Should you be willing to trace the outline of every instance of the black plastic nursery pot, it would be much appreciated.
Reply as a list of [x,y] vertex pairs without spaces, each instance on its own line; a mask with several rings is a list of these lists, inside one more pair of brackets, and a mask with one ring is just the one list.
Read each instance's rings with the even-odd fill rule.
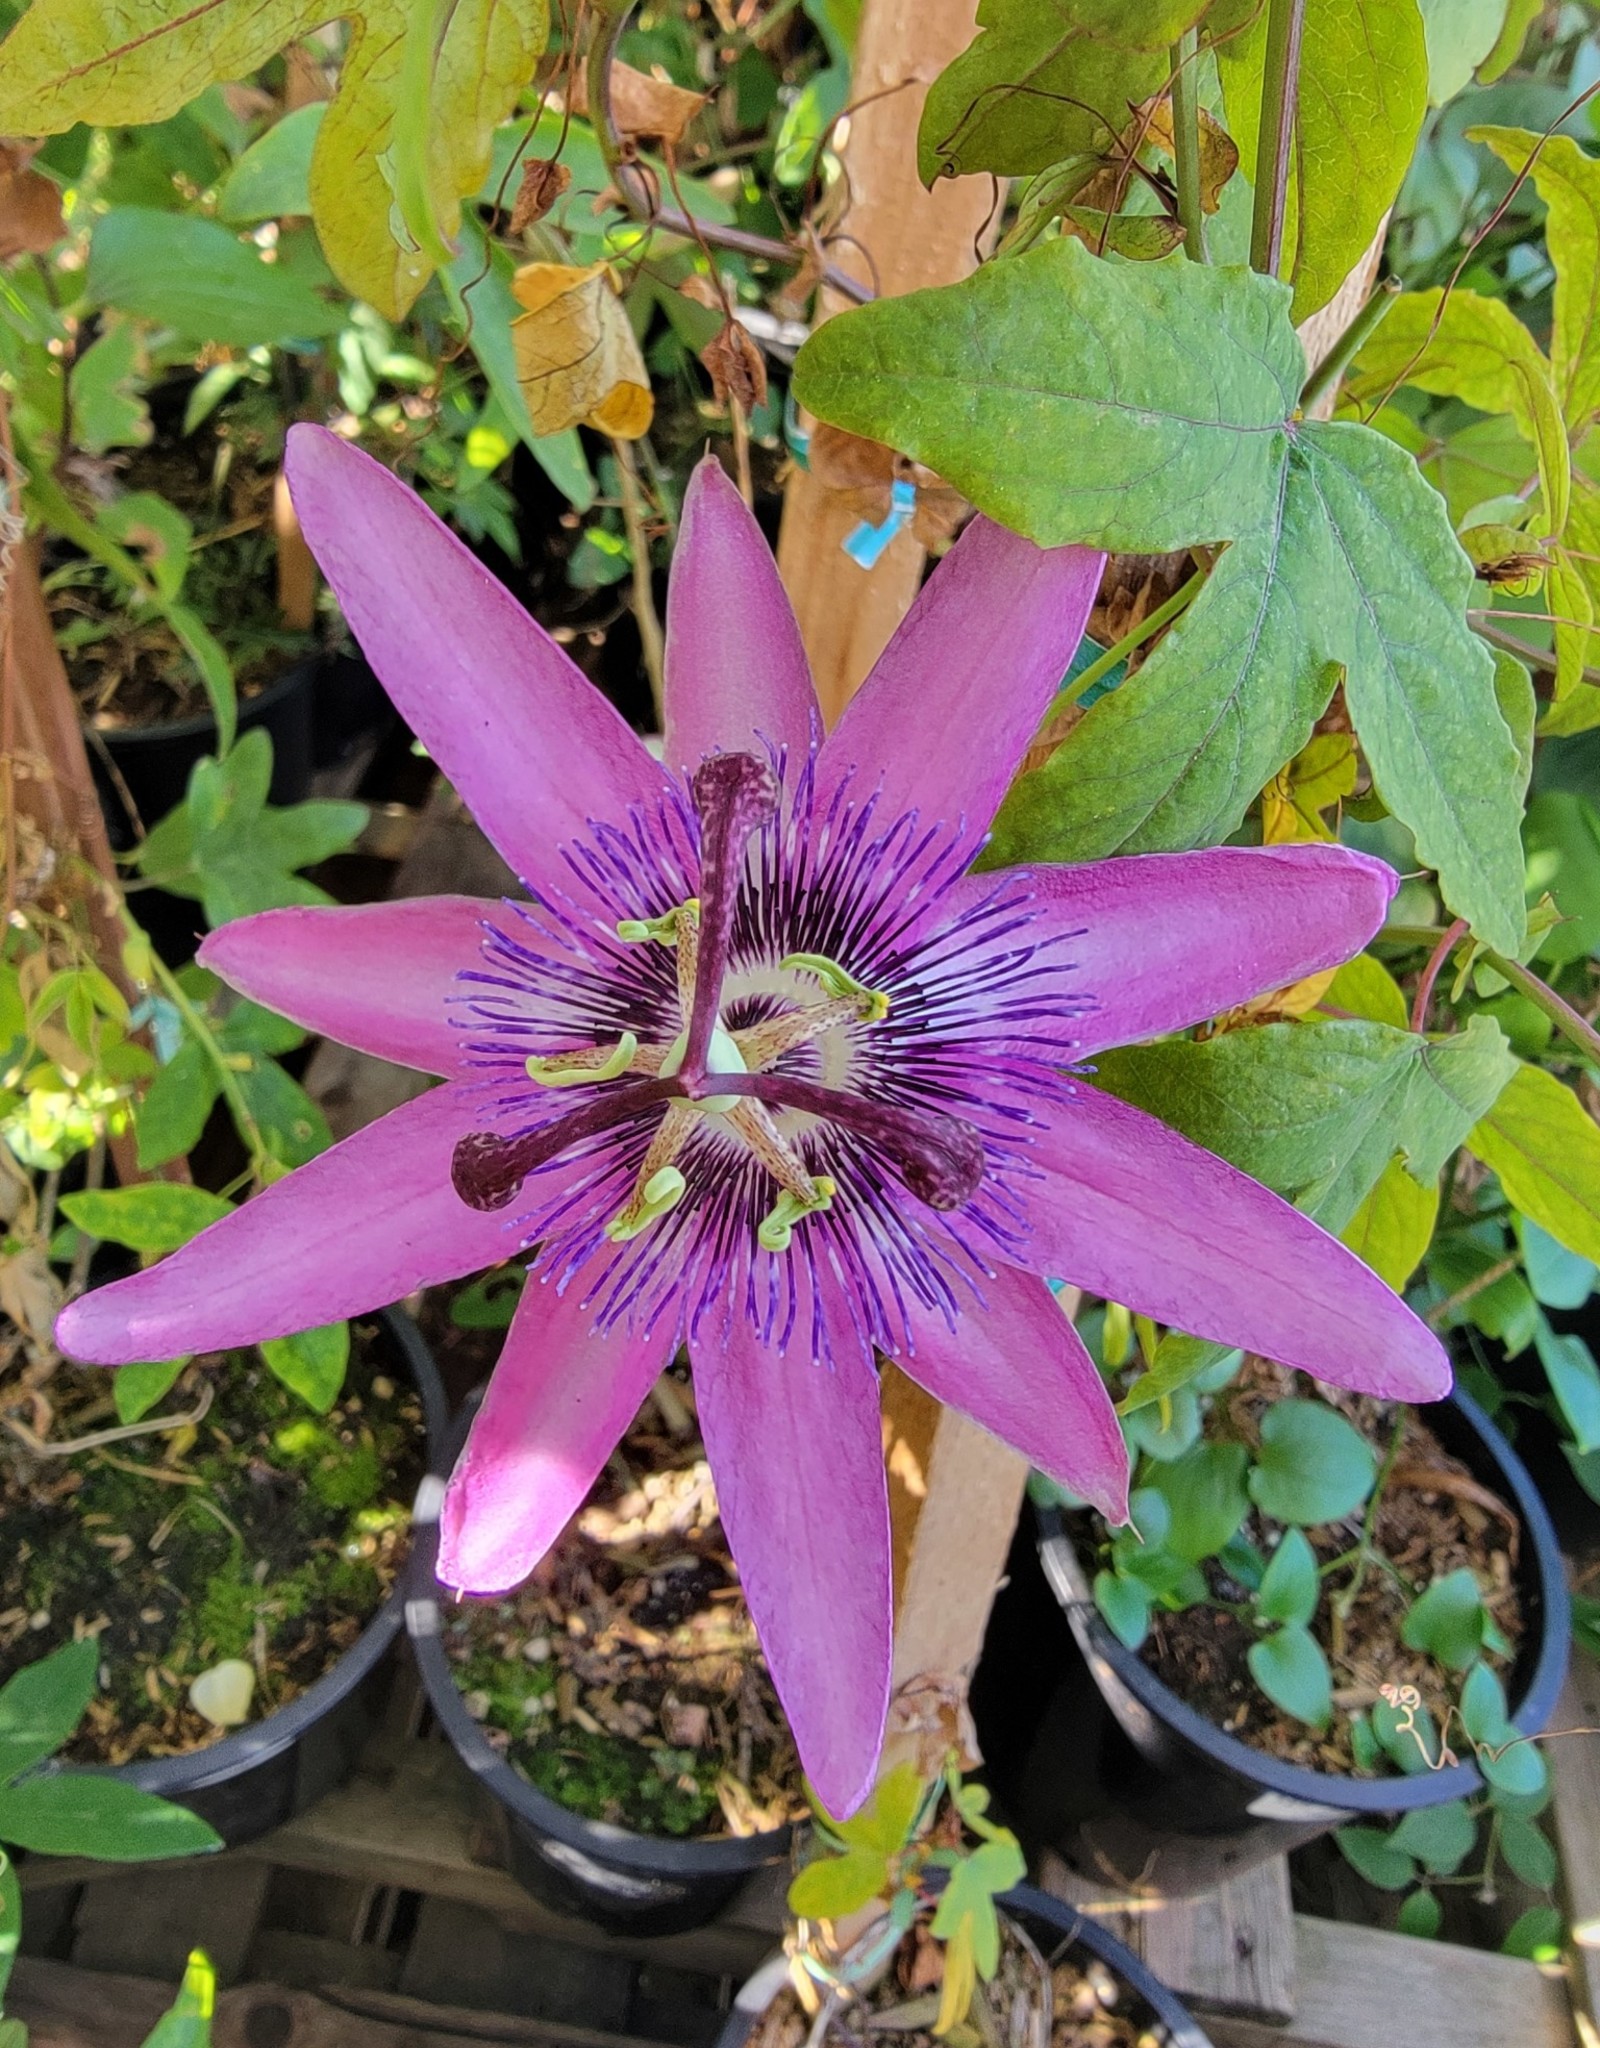
[[[1075,1674],[1069,1673],[1036,1738],[1012,1798],[1025,1837],[1052,1840],[1070,1864],[1103,1880],[1116,1871],[1176,1895],[1203,1890],[1346,1822],[1440,1804],[1480,1791],[1483,1779],[1470,1761],[1412,1775],[1363,1778],[1287,1764],[1228,1734],[1185,1702],[1111,1632],[1097,1611],[1064,1514],[1041,1508],[1038,1515],[1039,1562],[1113,1725],[1100,1740],[1088,1739],[1070,1705]],[[1524,1734],[1543,1730],[1554,1709],[1567,1667],[1570,1617],[1562,1560],[1553,1526],[1530,1476],[1504,1437],[1471,1398],[1459,1392],[1425,1412],[1439,1444],[1516,1509],[1523,1529],[1515,1575],[1526,1621],[1521,1653],[1506,1680],[1511,1719]]]
[[[298,1814],[350,1776],[361,1750],[375,1729],[389,1685],[387,1658],[403,1626],[404,1572],[355,1642],[326,1672],[283,1708],[201,1750],[119,1766],[111,1774],[184,1807],[211,1824],[229,1848],[243,1845]],[[431,1353],[413,1321],[399,1309],[381,1310],[376,1317],[413,1380],[422,1404],[427,1446],[427,1471],[418,1492],[418,1516],[438,1497],[448,1418],[442,1386]]]
[[[432,1709],[482,1792],[507,1816],[511,1872],[530,1893],[553,1910],[581,1917],[615,1932],[646,1936],[679,1933],[704,1925],[718,1913],[757,1870],[787,1859],[793,1829],[787,1827],[746,1837],[684,1839],[650,1836],[575,1814],[539,1790],[496,1751],[466,1707],[441,1639],[441,1605],[454,1597],[437,1580],[438,1516],[444,1490],[437,1486],[420,1506],[408,1572],[405,1623]],[[476,1404],[471,1402],[452,1432],[449,1463],[459,1454]]]
[[[1211,2048],[1210,2040],[1179,2000],[1124,1946],[1095,1921],[1035,1887],[1023,1885],[1002,1896],[998,1902],[1002,1912],[1017,1920],[1035,1943],[1047,1964],[1090,1957],[1102,1963],[1143,2002],[1161,2031],[1154,2035],[1163,2048]],[[739,1989],[717,2041],[716,2048],[745,2048],[766,2011],[789,1979],[789,1957],[781,1954],[770,1959]]]

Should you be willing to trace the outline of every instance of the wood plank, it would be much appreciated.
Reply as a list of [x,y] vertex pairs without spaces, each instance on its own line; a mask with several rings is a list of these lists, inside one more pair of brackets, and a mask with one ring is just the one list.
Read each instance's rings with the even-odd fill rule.
[[1297,2010],[1288,2028],[1236,2017],[1207,2018],[1206,2027],[1216,2048],[1433,2048],[1576,2048],[1577,2041],[1563,1977],[1522,1959],[1296,1915]]
[[[886,296],[956,280],[976,267],[978,241],[995,203],[994,182],[985,177],[940,182],[930,194],[916,175],[916,135],[928,84],[972,39],[976,23],[975,0],[867,0],[860,20],[853,69],[849,128],[840,148],[850,202],[829,252],[832,260]],[[833,723],[906,613],[922,579],[924,553],[907,531],[897,535],[873,569],[865,571],[841,550],[860,513],[798,466],[789,478],[777,557],[814,671],[825,722]]]
[[1071,1871],[1054,1852],[1045,1852],[1038,1879],[1043,1889],[1078,1907],[1122,1940],[1185,2001],[1208,2013],[1237,2014],[1277,2023],[1295,2015],[1297,1944],[1287,1861],[1282,1856],[1257,1865],[1208,1894],[1175,1900],[1137,1898],[1093,1883]]
[[1552,1820],[1562,1868],[1562,1882],[1569,1922],[1569,1957],[1574,2001],[1589,2023],[1600,2034],[1600,1665],[1575,1646],[1566,1683],[1553,1715],[1550,1736],[1542,1747],[1552,1772]]
[[[485,2041],[531,2044],[531,2048],[658,2048],[635,2037],[585,2027],[461,2009],[441,2009],[381,1992],[352,1992],[335,2001],[277,1984],[252,1984],[223,1993],[218,2000],[212,2031],[213,2048],[466,2048]],[[148,1978],[90,1971],[43,1959],[23,1958],[8,1985],[7,2011],[30,2029],[30,2048],[137,2048],[173,1996],[172,1986]]]
[[269,1865],[241,1856],[196,1859],[159,1870],[124,1868],[119,1876],[84,1889],[71,1953],[74,1965],[102,1972],[135,1972],[177,1982],[182,1976],[188,1954],[195,1947],[204,1947],[224,1985],[240,1977],[272,1875]]

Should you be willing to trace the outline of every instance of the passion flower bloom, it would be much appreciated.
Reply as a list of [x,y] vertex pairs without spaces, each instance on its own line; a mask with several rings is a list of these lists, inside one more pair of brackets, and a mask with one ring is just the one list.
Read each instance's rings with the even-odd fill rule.
[[241,991],[314,1031],[443,1078],[443,1084],[323,1153],[152,1268],[69,1305],[58,1332],[72,1355],[111,1364],[237,1346],[346,1317],[538,1247],[528,1283],[443,1510],[441,1576],[465,1592],[498,1593],[525,1578],[576,1510],[657,1376],[686,1343],[727,1535],[805,1766],[828,1807],[848,1814],[870,1789],[885,1720],[891,1660],[890,1544],[875,1354],[976,1419],[1115,1522],[1126,1514],[1127,1457],[1111,1399],[1043,1276],[1056,1275],[1173,1325],[1377,1395],[1433,1399],[1450,1383],[1439,1344],[1362,1262],[1276,1196],[1083,1078],[1097,1050],[1177,1029],[1348,958],[1379,925],[1395,884],[1387,867],[1335,846],[1237,849],[970,873],[996,808],[1080,638],[1102,564],[1088,549],[1042,550],[979,518],[937,569],[859,695],[825,739],[796,624],[757,524],[714,462],[700,464],[685,502],[667,613],[665,753],[657,761],[547,635],[400,481],[331,434],[298,426],[288,467],[300,522],[357,638],[397,705],[528,889],[527,903],[442,899],[268,911],[212,934],[200,957]]

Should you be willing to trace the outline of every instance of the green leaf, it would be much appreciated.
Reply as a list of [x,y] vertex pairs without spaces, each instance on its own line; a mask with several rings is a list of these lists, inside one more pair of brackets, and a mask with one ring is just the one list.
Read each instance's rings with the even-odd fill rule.
[[867,1905],[886,1888],[889,1876],[887,1858],[878,1850],[854,1846],[840,1856],[821,1856],[807,1865],[794,1877],[788,1892],[788,1908],[796,1917],[817,1920],[842,1918]]
[[1503,649],[1494,650],[1494,684],[1497,703],[1517,751],[1516,788],[1526,791],[1532,770],[1535,729],[1539,708],[1530,673],[1524,664]]
[[1504,1691],[1498,1676],[1482,1662],[1473,1665],[1463,1684],[1459,1707],[1463,1727],[1473,1744],[1477,1766],[1491,1788],[1528,1796],[1542,1791],[1548,1780],[1548,1772],[1535,1740],[1521,1735],[1507,1716]]
[[[0,2014],[3,2014],[4,1994],[17,1956],[21,1930],[22,1908],[20,1888],[12,1862],[4,1850],[0,1847]],[[0,2048],[13,2048],[4,2031],[7,2024],[17,2028],[19,2023],[0,2020]],[[27,2048],[26,2033],[14,2047]]]
[[172,1183],[150,1182],[114,1190],[86,1190],[61,1197],[60,1208],[74,1224],[96,1239],[113,1242],[143,1253],[164,1253],[179,1247],[219,1218],[232,1213],[232,1205],[219,1196],[197,1187]]
[[1545,1069],[1519,1064],[1491,1109],[1476,1124],[1467,1140],[1470,1150],[1496,1173],[1510,1202],[1577,1255],[1600,1265],[1600,1131],[1575,1094]]
[[1258,1687],[1285,1712],[1318,1731],[1326,1727],[1332,1713],[1331,1675],[1323,1651],[1305,1627],[1290,1624],[1251,1645],[1247,1654],[1248,1667]]
[[1588,1345],[1578,1335],[1554,1333],[1541,1315],[1535,1329],[1535,1344],[1553,1393],[1581,1455],[1600,1449],[1600,1372]]
[[1185,1387],[1167,1397],[1164,1414],[1149,1403],[1125,1416],[1127,1438],[1131,1446],[1157,1461],[1170,1461],[1183,1455],[1200,1436],[1201,1416],[1197,1397],[1192,1389]]
[[1530,333],[1504,301],[1458,288],[1447,294],[1438,288],[1401,294],[1358,354],[1346,389],[1358,403],[1370,403],[1399,381],[1442,396],[1457,397],[1480,412],[1511,415],[1530,444],[1536,437],[1528,379],[1543,383],[1556,404],[1549,365]]
[[100,1657],[93,1639],[72,1642],[17,1671],[0,1691],[0,1785],[59,1749],[76,1727],[96,1690]]
[[1436,1895],[1424,1888],[1411,1893],[1401,1902],[1396,1923],[1398,1931],[1415,1938],[1430,1939],[1438,1934],[1443,1918],[1442,1907]]
[[319,100],[289,112],[267,129],[240,157],[216,191],[217,218],[234,227],[311,212],[309,181],[312,154],[327,106]]
[[328,1148],[333,1138],[325,1115],[302,1086],[271,1059],[255,1058],[237,1074],[247,1107],[260,1129],[269,1155],[287,1168],[298,1167]]
[[140,365],[143,345],[139,329],[132,321],[106,321],[98,338],[74,360],[69,377],[74,443],[90,454],[101,454],[113,447],[143,447],[151,440],[153,429],[148,409],[141,394]]
[[881,1775],[865,1808],[846,1827],[846,1839],[876,1849],[888,1858],[899,1854],[909,1842],[925,1798],[925,1788],[914,1766],[904,1761]]
[[1149,1370],[1140,1376],[1119,1404],[1119,1413],[1125,1418],[1158,1401],[1170,1397],[1226,1365],[1236,1372],[1244,1357],[1241,1351],[1175,1332],[1168,1332],[1157,1345]]
[[258,251],[214,221],[144,207],[121,207],[106,214],[94,225],[86,282],[88,299],[173,329],[192,341],[248,346],[312,339],[338,331],[344,316],[281,266],[266,264]]
[[1408,1028],[1409,1014],[1403,993],[1389,971],[1370,954],[1359,954],[1338,969],[1323,996],[1323,1004],[1331,1009],[1344,1011],[1355,1017],[1392,1026],[1403,1031]]
[[1529,895],[1534,898],[1550,893],[1563,920],[1544,934],[1536,956],[1554,966],[1567,965],[1600,949],[1600,816],[1587,798],[1571,791],[1543,791],[1530,801],[1523,829]]
[[1309,1623],[1316,1610],[1320,1589],[1316,1556],[1299,1527],[1287,1529],[1270,1559],[1256,1596],[1256,1609],[1262,1618],[1303,1627]]
[[[984,0],[978,9],[979,35],[929,89],[919,132],[918,167],[924,182],[983,170],[1007,177],[1036,172],[1096,143],[1103,128],[1119,134],[1128,123],[1129,107],[1163,88],[1169,70],[1166,46],[1205,10],[1193,0],[1166,0],[1134,9],[1096,5],[1092,0]],[[1137,37],[1143,48],[1123,48]]]
[[1118,550],[1163,551],[1266,527],[1277,503],[1304,359],[1287,317],[1287,291],[1272,281],[1173,258],[1149,264],[1103,263],[1078,241],[1065,238],[981,269],[962,283],[885,299],[825,323],[804,346],[795,364],[795,398],[830,423],[891,444],[927,463],[992,516],[1046,545],[1072,541]]
[[1500,1821],[1500,1851],[1512,1872],[1524,1882],[1538,1889],[1549,1890],[1553,1888],[1559,1875],[1559,1865],[1555,1850],[1544,1833],[1533,1821],[1517,1814],[1502,1814]]
[[1308,457],[1308,486],[1317,496],[1346,567],[1346,587],[1336,600],[1346,609],[1346,699],[1378,789],[1389,809],[1411,829],[1420,857],[1437,872],[1445,900],[1492,947],[1513,954],[1524,931],[1517,747],[1496,702],[1493,658],[1464,622],[1474,580],[1440,500],[1405,453],[1366,428],[1313,422],[1302,430],[1300,445]]
[[1566,424],[1576,438],[1600,407],[1600,354],[1593,342],[1600,315],[1600,166],[1569,135],[1557,134],[1544,137],[1518,129],[1488,126],[1467,130],[1468,140],[1485,142],[1515,174],[1533,159],[1532,180],[1547,209],[1543,238],[1556,272],[1550,354],[1555,384]]
[[1312,1400],[1282,1400],[1266,1410],[1261,1425],[1261,1443],[1247,1484],[1251,1498],[1264,1515],[1308,1527],[1340,1519],[1366,1501],[1376,1477],[1376,1462],[1370,1445],[1338,1410]]
[[263,1340],[258,1347],[276,1379],[318,1413],[327,1413],[338,1398],[344,1383],[350,1348],[349,1324],[343,1320],[283,1338]]
[[1093,1595],[1097,1609],[1111,1631],[1129,1651],[1138,1651],[1147,1635],[1152,1602],[1152,1591],[1140,1579],[1102,1570],[1093,1579]]
[[126,1425],[137,1422],[158,1405],[176,1382],[189,1361],[185,1357],[168,1361],[128,1363],[117,1368],[112,1377],[113,1394],[119,1421]]
[[143,1861],[191,1855],[221,1848],[221,1839],[209,1825],[185,1809],[150,1795],[123,1781],[94,1771],[45,1774],[0,1789],[0,1841],[42,1854],[91,1857],[114,1861]]
[[1417,1775],[1438,1767],[1442,1754],[1442,1746],[1431,1714],[1425,1705],[1405,1710],[1380,1699],[1372,1708],[1370,1726],[1382,1749],[1405,1775]]
[[1558,1960],[1564,1937],[1565,1923],[1561,1910],[1553,1906],[1543,1905],[1530,1908],[1518,1917],[1501,1941],[1501,1953],[1543,1962]]
[[1471,83],[1475,68],[1489,57],[1502,33],[1507,13],[1506,0],[1419,0],[1427,47],[1430,104],[1440,106],[1453,99]]
[[1477,1579],[1469,1568],[1462,1567],[1433,1582],[1411,1606],[1402,1623],[1401,1640],[1407,1647],[1425,1652],[1448,1668],[1464,1672],[1481,1655],[1488,1616]]
[[158,1069],[135,1109],[134,1120],[140,1168],[149,1169],[189,1153],[197,1145],[220,1089],[220,1081],[206,1052],[191,1040],[184,1041],[168,1064]]
[[1416,1865],[1410,1857],[1392,1847],[1388,1836],[1378,1829],[1361,1826],[1346,1826],[1336,1830],[1335,1841],[1348,1862],[1369,1883],[1382,1890],[1401,1891],[1415,1884],[1417,1877]]
[[1518,1215],[1515,1220],[1525,1270],[1532,1290],[1541,1305],[1569,1311],[1581,1307],[1592,1293],[1600,1269],[1592,1262],[1569,1251],[1531,1219]]
[[190,1952],[183,1981],[175,2001],[145,2040],[142,2048],[211,2048],[211,2022],[215,2007],[216,1981],[214,1969],[205,1953],[198,1949]]
[[[1428,104],[1428,53],[1416,0],[1322,0],[1305,10],[1285,246],[1295,284],[1294,316],[1298,321],[1330,300],[1356,265],[1396,196],[1413,154]],[[1255,183],[1267,10],[1262,8],[1249,31],[1218,43],[1218,58],[1230,131],[1239,145],[1242,172]]]
[[1378,1024],[1352,1021],[1274,1025],[1226,1033],[1202,1043],[1185,1040],[1110,1052],[1097,1057],[1096,1085],[1151,1113],[1286,1196],[1330,1230],[1342,1230],[1399,1148],[1418,1181],[1434,1183],[1446,1160],[1499,1094],[1516,1065],[1496,1024],[1475,1016],[1463,1031],[1437,1043]]
[[1474,1815],[1464,1800],[1456,1799],[1431,1807],[1413,1809],[1402,1818],[1389,1838],[1391,1847],[1411,1856],[1433,1875],[1447,1875],[1455,1872],[1472,1852],[1478,1828]]
[[1367,1194],[1341,1233],[1342,1241],[1398,1292],[1403,1291],[1431,1243],[1439,1205],[1439,1184],[1435,1181],[1420,1185],[1397,1154]]
[[1248,1507],[1243,1481],[1248,1455],[1243,1445],[1201,1442],[1174,1463],[1159,1466],[1149,1475],[1149,1485],[1164,1496],[1172,1516],[1165,1547],[1190,1564],[1217,1553],[1238,1530]]

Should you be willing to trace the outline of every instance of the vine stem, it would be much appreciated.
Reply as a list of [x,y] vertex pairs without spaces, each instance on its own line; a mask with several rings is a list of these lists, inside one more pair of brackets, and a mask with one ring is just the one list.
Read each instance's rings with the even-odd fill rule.
[[[610,68],[636,0],[596,0],[596,12],[602,17],[590,48],[586,82],[590,119],[613,185],[629,212],[645,226],[708,243],[739,254],[796,267],[807,263],[812,251],[802,246],[716,223],[693,221],[686,210],[661,205],[650,178],[624,147],[617,133],[610,89]],[[823,264],[818,281],[854,304],[864,304],[877,297],[873,288],[833,265]]]
[[1552,1020],[1558,1030],[1579,1048],[1590,1062],[1600,1066],[1600,1032],[1546,983],[1519,962],[1485,947],[1483,960]]
[[1172,49],[1171,109],[1174,144],[1177,213],[1184,230],[1184,252],[1192,261],[1208,262],[1201,195],[1201,171],[1198,94],[1195,70],[1199,49],[1197,26],[1188,28]]
[[1450,952],[1468,930],[1466,921],[1458,918],[1440,937],[1423,971],[1413,1004],[1410,1023],[1412,1031],[1420,1035],[1426,1030],[1434,988]]
[[1199,569],[1171,596],[1104,652],[1087,668],[1059,690],[1048,715],[1051,720],[1062,710],[1076,703],[1123,659],[1187,609],[1205,580],[1207,570]]
[[1309,410],[1337,381],[1384,320],[1401,290],[1400,279],[1392,277],[1387,279],[1372,293],[1320,363],[1310,374],[1300,394],[1301,410]]
[[1300,54],[1306,0],[1270,0],[1263,71],[1261,111],[1249,265],[1256,271],[1276,277],[1281,262],[1288,178],[1298,93]]
[[664,636],[654,600],[650,545],[645,523],[643,499],[632,442],[614,439],[612,443],[619,469],[623,520],[630,550],[633,606],[658,724],[665,730],[664,691]]

